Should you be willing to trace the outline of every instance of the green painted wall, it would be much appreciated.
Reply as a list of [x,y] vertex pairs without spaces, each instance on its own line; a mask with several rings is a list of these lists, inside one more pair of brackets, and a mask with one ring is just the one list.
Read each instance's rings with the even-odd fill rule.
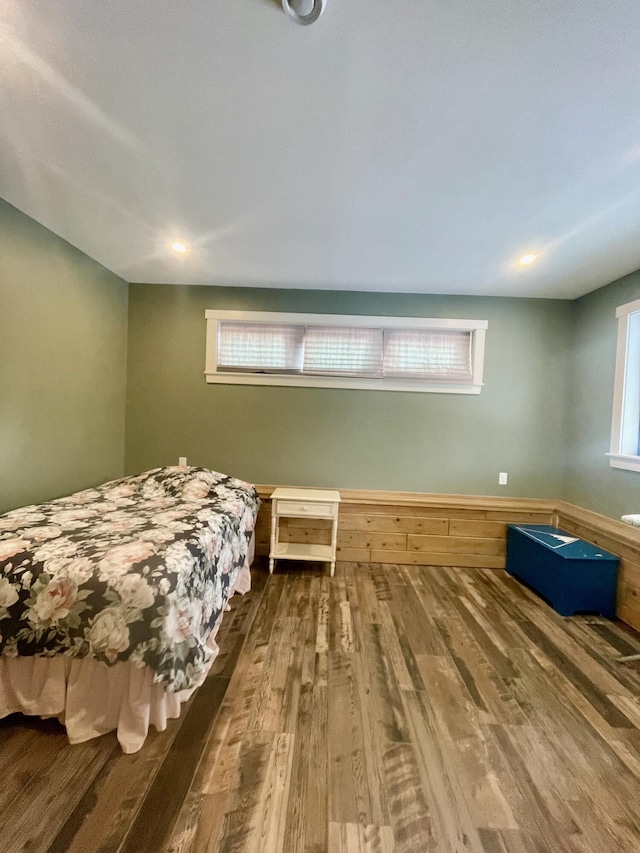
[[[557,300],[452,297],[345,292],[195,287],[131,284],[129,307],[129,361],[127,403],[126,470],[133,473],[157,465],[177,463],[178,456],[258,483],[458,493],[556,497],[562,493],[565,452],[568,351],[572,304]],[[219,385],[207,384],[203,375],[205,356],[205,308],[476,318],[488,320],[484,389],[479,396]],[[497,486],[499,471],[509,472],[509,486]]]
[[127,307],[127,286],[125,282],[4,201],[0,200],[0,511],[49,499],[123,474]]
[[617,323],[615,312],[618,306],[640,298],[640,270],[579,299],[574,302],[574,327],[571,348],[567,469],[565,498],[574,503],[615,518],[627,513],[640,512],[640,473],[611,468],[605,454],[609,451],[617,336]]

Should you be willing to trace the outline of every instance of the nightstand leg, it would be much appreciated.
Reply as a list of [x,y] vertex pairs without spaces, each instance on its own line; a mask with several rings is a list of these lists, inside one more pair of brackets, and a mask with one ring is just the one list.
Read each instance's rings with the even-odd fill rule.
[[330,571],[330,576],[333,577],[335,572],[336,555],[337,547],[337,541],[338,519],[334,516],[332,524],[331,543],[333,558],[331,562]]
[[274,511],[272,506],[271,530],[270,543],[270,549],[269,570],[270,574],[273,574],[275,561],[273,556],[275,552],[277,536],[277,526],[278,520],[277,515]]

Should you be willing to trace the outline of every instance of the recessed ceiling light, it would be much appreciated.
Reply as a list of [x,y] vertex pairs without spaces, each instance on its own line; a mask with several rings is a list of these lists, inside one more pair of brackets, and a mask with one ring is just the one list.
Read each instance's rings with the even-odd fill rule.
[[518,264],[525,266],[532,264],[537,259],[537,255],[533,253],[528,253],[521,256],[518,260]]
[[184,254],[187,250],[187,246],[185,243],[178,241],[171,243],[171,249],[175,252],[179,254]]

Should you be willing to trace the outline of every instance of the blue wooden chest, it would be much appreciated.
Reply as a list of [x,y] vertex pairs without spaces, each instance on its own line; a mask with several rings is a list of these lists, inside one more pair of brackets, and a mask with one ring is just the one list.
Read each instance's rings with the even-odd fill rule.
[[610,618],[615,618],[617,573],[619,558],[593,545],[550,525],[521,525],[509,524],[507,534],[507,551],[506,568],[508,572],[526,584],[548,601],[555,610],[562,615],[569,616],[579,612],[598,613]]

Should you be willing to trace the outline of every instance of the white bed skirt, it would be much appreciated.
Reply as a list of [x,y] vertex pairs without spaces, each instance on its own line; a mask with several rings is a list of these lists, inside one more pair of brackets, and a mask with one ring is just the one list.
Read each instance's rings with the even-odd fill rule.
[[[77,744],[117,729],[117,739],[125,753],[134,753],[142,747],[151,724],[160,732],[166,728],[168,719],[180,717],[182,703],[186,702],[205,679],[206,672],[195,687],[176,693],[167,693],[161,684],[153,684],[153,673],[149,668],[121,662],[110,667],[91,658],[76,659],[61,655],[56,657],[0,657],[0,718],[16,712],[43,717],[57,717],[65,726],[70,744]],[[245,594],[251,587],[249,562],[240,570],[232,592]],[[209,665],[209,669],[219,651],[215,639],[222,615],[210,636],[207,644],[213,653]]]

